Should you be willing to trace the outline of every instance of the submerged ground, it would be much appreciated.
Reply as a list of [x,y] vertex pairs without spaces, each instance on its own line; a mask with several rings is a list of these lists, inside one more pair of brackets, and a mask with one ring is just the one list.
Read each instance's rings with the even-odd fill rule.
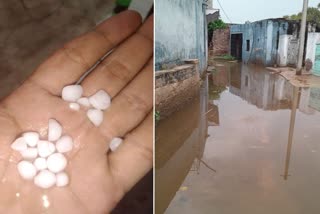
[[216,70],[204,80],[199,97],[166,120],[160,121],[156,129],[156,213],[192,213],[247,214],[251,213],[260,214],[278,213],[283,214],[319,213],[320,208],[318,187],[320,183],[320,88],[296,88],[281,76],[277,74],[273,74],[261,67],[235,63],[215,62]]

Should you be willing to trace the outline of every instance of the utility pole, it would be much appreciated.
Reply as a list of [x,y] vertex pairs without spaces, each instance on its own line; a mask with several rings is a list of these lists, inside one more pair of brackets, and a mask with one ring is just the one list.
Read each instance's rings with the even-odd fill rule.
[[302,73],[302,68],[303,56],[305,40],[306,24],[307,13],[308,5],[308,0],[304,0],[303,7],[301,23],[300,34],[300,42],[299,46],[298,61],[296,71],[296,75],[301,75]]

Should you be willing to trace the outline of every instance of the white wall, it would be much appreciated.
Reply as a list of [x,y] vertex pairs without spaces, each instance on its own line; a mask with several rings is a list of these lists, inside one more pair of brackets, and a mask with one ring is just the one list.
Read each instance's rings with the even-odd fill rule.
[[279,41],[278,56],[278,60],[277,62],[279,66],[287,66],[288,54],[288,50],[289,42],[291,35],[282,35],[279,37]]
[[306,54],[306,58],[304,59],[310,59],[314,65],[315,60],[315,56],[316,44],[319,43],[320,43],[320,33],[310,32],[309,31],[307,41]]
[[199,63],[200,71],[206,68],[207,38],[205,8],[203,4],[203,0],[162,0],[156,1],[155,8],[155,53],[155,57],[156,71],[159,65],[169,63],[167,62],[181,61],[185,59],[195,58],[199,59]]

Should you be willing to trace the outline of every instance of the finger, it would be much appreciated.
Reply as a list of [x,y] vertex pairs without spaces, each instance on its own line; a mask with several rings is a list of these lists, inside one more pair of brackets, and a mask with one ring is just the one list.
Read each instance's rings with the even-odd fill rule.
[[62,48],[54,53],[50,58],[41,65],[30,79],[32,80],[55,95],[59,95],[63,86],[76,82],[84,72],[88,70],[92,66],[109,51],[137,30],[141,23],[141,17],[135,12],[129,10],[107,20],[98,26],[92,31],[85,34],[75,39],[68,43]]
[[142,123],[142,124],[125,137],[122,145],[114,152],[109,155],[110,167],[111,172],[115,180],[120,182],[118,184],[122,186],[124,191],[126,192],[132,188],[152,167],[153,163],[153,111],[151,111],[147,117]]
[[109,56],[83,81],[82,85],[84,89],[85,96],[91,95],[95,93],[98,89],[103,89],[113,98],[121,89],[127,85],[130,81],[143,67],[153,54],[153,19],[151,16],[143,25],[138,32],[131,36],[127,41],[123,43]]
[[149,64],[131,81],[129,85],[114,98],[111,105],[104,113],[104,118],[103,122],[99,127],[101,132],[107,139],[118,136],[119,137],[124,136],[128,132],[138,125],[146,116],[152,108],[153,104],[153,72],[152,59]]

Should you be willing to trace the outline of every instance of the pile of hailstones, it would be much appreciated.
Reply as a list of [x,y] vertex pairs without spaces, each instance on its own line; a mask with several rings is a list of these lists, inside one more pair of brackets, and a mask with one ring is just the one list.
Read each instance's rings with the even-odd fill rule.
[[[62,135],[62,126],[54,119],[49,119],[48,130],[48,140],[41,140],[38,132],[25,132],[11,144],[11,148],[16,151],[20,152],[23,159],[17,164],[18,171],[22,178],[28,180],[33,180],[35,185],[45,189],[53,186],[62,187],[68,185],[69,181],[68,175],[64,171],[67,165],[67,160],[63,153],[66,153],[72,150],[73,146],[73,139],[68,135]],[[105,110],[111,105],[111,98],[104,90],[100,90],[88,98],[83,96],[82,98],[83,90],[81,85],[70,85],[63,88],[62,93],[62,99],[69,102],[69,108],[76,111],[80,110],[80,105],[87,109],[87,117],[97,128],[103,121],[103,110]],[[123,141],[122,138],[116,137],[111,140],[109,146],[111,151],[115,151]]]
[[67,165],[67,158],[62,154],[72,150],[73,146],[73,139],[68,135],[62,135],[62,127],[55,119],[49,119],[48,130],[48,140],[41,140],[38,132],[24,132],[21,137],[19,137],[11,144],[11,148],[16,151],[20,152],[23,159],[17,164],[18,171],[22,178],[28,180],[33,180],[35,185],[44,188],[49,188],[55,185],[59,187],[66,186],[69,182],[69,177],[64,171]]

